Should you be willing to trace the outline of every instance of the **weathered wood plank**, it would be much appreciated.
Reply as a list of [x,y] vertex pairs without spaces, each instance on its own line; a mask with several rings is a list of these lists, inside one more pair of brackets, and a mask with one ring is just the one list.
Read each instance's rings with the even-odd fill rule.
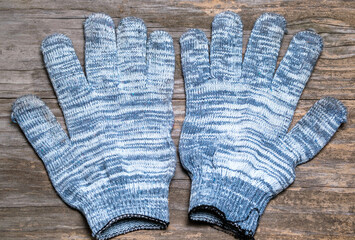
[[[24,21],[24,19],[35,17],[25,11],[22,18],[13,18],[14,10],[10,10],[2,15],[3,23],[0,27],[0,46],[2,50],[2,54],[7,60],[0,63],[0,92],[1,96],[9,98],[32,92],[46,98],[53,98],[54,95],[42,62],[42,58],[39,50],[42,39],[52,33],[59,32],[64,33],[72,39],[79,58],[83,64],[84,46],[83,29],[82,25],[84,18],[48,18],[40,17],[32,21]],[[289,23],[289,34],[285,36],[280,55],[280,59],[285,54],[288,44],[295,33],[308,28],[312,28],[319,32],[324,37],[324,50],[308,85],[302,97],[304,99],[316,99],[330,94],[341,99],[355,99],[354,77],[355,67],[355,28],[347,22],[336,19],[318,16],[305,16],[299,19],[292,16],[284,15]],[[204,30],[209,37],[210,33],[210,24],[213,18],[212,14],[205,14],[202,18],[201,14],[194,14],[188,18],[185,24],[181,25],[176,22],[175,26],[170,23],[171,19],[185,19],[186,13],[182,16],[172,15],[170,19],[161,18],[155,14],[148,14],[142,10],[143,18],[146,22],[149,32],[160,29],[169,31],[173,36],[177,59],[175,92],[174,98],[183,100],[183,83],[181,75],[178,40],[182,33],[191,27],[198,27]],[[252,27],[257,15],[244,16],[245,33],[244,38],[244,50]],[[175,9],[169,9],[175,14]],[[194,26],[185,25],[195,23]],[[150,12],[153,8],[147,7]],[[115,18],[116,24],[119,19]],[[188,13],[190,10],[184,8]]]
[[[345,214],[346,209],[339,209],[339,212],[331,208],[339,204],[351,207],[351,200],[354,200],[354,194],[349,193],[338,195],[326,196],[326,200],[334,204],[325,204],[317,195],[325,195],[326,193],[316,191],[310,194],[310,198],[305,198],[301,201],[295,201],[294,199],[298,193],[303,197],[302,193],[311,191],[303,188],[302,191],[292,190],[284,192],[270,203],[260,221],[260,227],[258,232],[283,235],[297,235],[306,234],[310,235],[347,236],[351,236],[355,218],[354,214]],[[62,203],[55,206],[29,207],[22,207],[0,208],[0,216],[4,221],[0,227],[0,231],[13,234],[20,230],[26,232],[32,231],[41,233],[55,231],[60,234],[63,231],[70,232],[83,231],[88,228],[83,217],[76,211],[70,209]],[[128,237],[141,236],[165,236],[171,233],[186,233],[186,235],[180,235],[181,239],[189,239],[189,237],[199,233],[201,237],[207,237],[213,230],[206,231],[203,224],[192,224],[188,222],[186,211],[187,212],[189,189],[184,181],[173,181],[171,188],[170,199],[180,198],[182,201],[170,201],[171,224],[166,232],[157,231],[141,232],[134,233]],[[292,205],[296,202],[298,205]]]

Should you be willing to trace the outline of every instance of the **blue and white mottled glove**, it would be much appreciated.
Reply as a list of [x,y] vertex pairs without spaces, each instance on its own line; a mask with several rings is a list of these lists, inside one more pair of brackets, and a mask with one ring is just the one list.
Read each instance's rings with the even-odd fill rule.
[[139,229],[165,229],[169,222],[168,199],[169,184],[175,169],[176,152],[170,133],[173,125],[172,96],[175,59],[172,39],[168,33],[161,31],[153,32],[147,41],[147,31],[143,21],[137,18],[130,17],[122,19],[116,32],[114,22],[109,16],[102,14],[93,14],[85,21],[85,57],[86,77],[69,38],[60,34],[51,35],[42,42],[44,61],[64,115],[69,136],[64,131],[44,102],[32,95],[20,97],[13,105],[12,119],[19,124],[22,130],[43,162],[54,187],[60,196],[66,203],[84,214],[92,231],[92,235],[99,239],[105,239]]
[[328,142],[341,124],[346,121],[346,109],[341,102],[333,98],[328,97],[318,101],[302,119],[288,132],[297,103],[322,49],[322,38],[312,31],[300,32],[293,37],[286,54],[275,73],[279,50],[286,26],[286,21],[282,16],[270,13],[263,14],[256,22],[250,36],[244,59],[242,61],[242,21],[236,13],[224,12],[216,16],[212,24],[212,36],[210,54],[208,48],[208,40],[202,31],[194,29],[187,32],[181,38],[181,53],[186,95],[186,116],[183,126],[179,149],[182,164],[192,179],[189,214],[190,219],[215,224],[237,235],[252,238],[255,233],[259,219],[270,199],[289,186],[295,180],[295,167],[313,158]]

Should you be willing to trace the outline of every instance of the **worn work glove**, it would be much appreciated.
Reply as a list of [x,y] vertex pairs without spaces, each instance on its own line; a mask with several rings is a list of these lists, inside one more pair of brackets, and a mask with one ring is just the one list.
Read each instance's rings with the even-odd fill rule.
[[20,97],[13,105],[12,119],[19,124],[22,130],[43,162],[53,185],[58,194],[68,205],[81,211],[85,216],[94,236],[99,239],[105,239],[139,229],[165,229],[169,223],[168,200],[169,184],[175,169],[175,148],[170,134],[173,123],[172,99],[174,64],[174,52],[172,39],[168,33],[161,31],[153,32],[147,41],[147,31],[143,21],[137,18],[129,17],[121,20],[116,33],[114,22],[109,16],[102,14],[93,14],[85,21],[85,55],[86,77],[75,53],[70,39],[60,34],[55,34],[45,39],[42,44],[44,61],[64,115],[69,136],[64,131],[44,102],[32,95]]
[[183,126],[179,149],[182,164],[192,179],[189,214],[191,220],[202,221],[217,225],[237,235],[252,238],[258,225],[258,221],[270,199],[289,186],[295,180],[295,167],[313,158],[326,144],[336,131],[340,124],[346,121],[346,107],[336,99],[328,97],[318,101],[300,121],[288,132],[297,103],[322,49],[322,38],[312,31],[300,32],[294,36],[284,57],[274,74],[282,38],[285,32],[286,22],[282,16],[270,13],[263,14],[256,22],[250,36],[244,59],[242,61],[242,23],[237,13],[225,12],[216,16],[212,24],[212,40],[209,54],[208,41],[203,31],[192,29],[181,37],[181,53],[186,95],[186,116]]

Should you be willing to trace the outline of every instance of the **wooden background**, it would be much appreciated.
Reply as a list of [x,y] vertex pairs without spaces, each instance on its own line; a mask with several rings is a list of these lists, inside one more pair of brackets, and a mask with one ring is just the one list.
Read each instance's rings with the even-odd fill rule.
[[[294,121],[300,119],[315,101],[326,96],[332,96],[342,100],[349,110],[348,122],[342,126],[331,141],[314,160],[297,168],[297,178],[293,185],[270,202],[260,222],[255,239],[355,239],[355,52],[355,1],[310,1],[306,0],[290,1],[273,0],[233,1],[157,1],[115,0],[93,1],[78,0],[64,1],[14,0],[10,1],[0,0],[0,206],[0,239],[90,239],[90,232],[84,219],[80,213],[67,207],[56,194],[52,187],[42,164],[17,126],[10,121],[10,110],[12,102],[18,97],[24,94],[37,94],[47,103],[64,126],[63,117],[46,73],[40,52],[40,44],[43,38],[55,32],[64,33],[72,39],[78,55],[82,63],[84,46],[82,23],[87,16],[94,12],[105,12],[115,19],[116,25],[120,17],[133,16],[140,17],[145,21],[149,32],[160,29],[166,30],[173,36],[176,53],[175,91],[173,100],[175,117],[173,136],[177,145],[184,116],[184,97],[183,80],[181,75],[179,38],[188,28],[200,28],[210,35],[210,25],[214,15],[225,10],[231,10],[240,14],[244,24],[244,47],[254,22],[258,16],[267,11],[283,14],[288,22],[288,35],[285,36],[280,58],[285,54],[286,47],[295,33],[305,29],[312,28],[322,35],[324,42],[324,50],[298,105]],[[178,162],[175,176],[171,184],[170,197],[171,223],[166,231],[139,231],[122,236],[116,239],[233,239],[232,237],[208,226],[189,222],[187,216],[190,181]]]

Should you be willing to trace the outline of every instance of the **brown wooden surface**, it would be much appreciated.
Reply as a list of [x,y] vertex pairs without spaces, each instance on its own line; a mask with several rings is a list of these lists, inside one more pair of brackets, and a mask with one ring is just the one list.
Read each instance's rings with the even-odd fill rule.
[[[180,62],[178,38],[189,28],[200,28],[210,35],[210,24],[215,14],[227,10],[238,12],[242,18],[244,25],[244,47],[254,22],[259,15],[267,11],[283,14],[288,22],[288,35],[285,36],[280,58],[284,55],[293,34],[301,30],[312,28],[322,35],[324,42],[324,50],[312,76],[300,100],[293,123],[301,118],[317,99],[327,96],[332,96],[343,100],[349,111],[348,122],[342,126],[331,141],[314,160],[297,168],[297,176],[294,184],[271,201],[260,221],[255,239],[355,239],[355,47],[355,2],[350,0],[312,1],[304,0],[298,1],[262,0],[232,2],[219,0],[209,1],[159,1],[113,0],[95,1],[73,0],[69,1],[31,0],[18,0],[8,1],[0,0],[0,220],[0,239],[90,239],[90,232],[84,219],[78,212],[67,207],[55,193],[49,181],[42,163],[36,155],[16,125],[10,122],[10,110],[12,102],[22,94],[35,94],[44,99],[64,126],[63,118],[47,76],[39,49],[42,39],[52,33],[59,32],[68,35],[73,41],[78,55],[82,63],[84,45],[82,24],[84,19],[93,12],[104,12],[110,15],[117,23],[120,17],[131,16],[141,17],[145,22],[149,32],[159,29],[167,30],[173,37],[176,53],[176,66],[174,100],[175,123],[173,133],[174,140],[177,145],[184,116],[184,93]],[[232,237],[208,226],[189,222],[187,216],[190,181],[178,162],[175,176],[171,184],[170,197],[171,223],[166,231],[139,231],[122,236],[116,239],[233,239]]]

